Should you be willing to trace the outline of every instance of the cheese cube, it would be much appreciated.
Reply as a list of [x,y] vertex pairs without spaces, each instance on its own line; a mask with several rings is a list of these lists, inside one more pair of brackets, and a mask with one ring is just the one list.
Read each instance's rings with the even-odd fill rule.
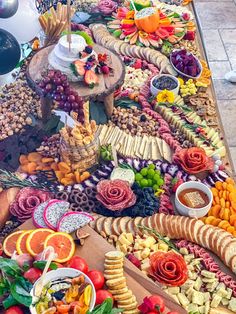
[[177,296],[178,295],[171,295],[173,299],[174,299],[177,304],[180,304],[179,300]]
[[139,243],[137,242],[135,242],[134,246],[134,250],[139,250]]
[[185,258],[186,263],[190,263],[194,258],[194,254],[187,254],[189,255],[184,255],[184,260]]
[[203,258],[195,258],[197,259],[193,259],[190,264],[190,265],[195,266],[200,264],[202,259]]
[[128,240],[123,233],[121,236],[120,234],[119,241],[121,244],[124,244],[128,246],[132,244],[132,242],[128,241]]
[[128,233],[127,232],[126,237],[129,242],[133,243],[134,240],[133,235],[132,233]]
[[223,306],[224,305],[225,306],[229,304],[229,299],[225,298],[222,298],[221,302]]
[[197,291],[194,290],[192,296],[192,303],[195,303],[199,305],[203,305],[205,300],[204,295],[204,293]]
[[143,273],[147,276],[148,275],[147,271],[143,270],[142,269],[142,273]]
[[199,313],[204,314],[205,312],[205,306],[200,306],[198,310]]
[[180,248],[179,252],[183,255],[188,255],[189,253],[187,249],[188,248]]
[[195,269],[195,267],[193,265],[189,264],[188,263],[187,267],[189,271],[194,271]]
[[189,289],[189,288],[194,286],[194,281],[189,279],[181,286],[181,289],[185,290]]
[[159,250],[166,252],[169,250],[169,246],[165,243],[159,243],[158,248],[159,246]]
[[186,307],[190,302],[187,297],[183,294],[182,293],[178,293],[177,296],[179,301],[182,306]]
[[208,314],[210,311],[210,301],[207,301],[205,304],[205,313],[203,314]]
[[127,248],[128,248],[126,244],[121,244],[120,247],[120,251],[124,253],[127,253]]
[[205,292],[204,294],[204,298],[205,302],[208,302],[210,300],[211,296],[209,292]]
[[150,261],[149,258],[146,258],[142,260],[142,263],[149,263],[150,265]]
[[201,275],[207,278],[215,278],[215,273],[204,270],[202,270],[201,273]]
[[144,242],[145,247],[150,248],[152,248],[150,247],[156,243],[156,242],[155,238],[151,236],[149,236]]
[[236,298],[233,297],[229,302],[228,309],[234,312],[236,312]]
[[222,299],[222,297],[216,294],[215,293],[211,302],[211,307],[213,308],[217,308],[219,305]]
[[227,297],[228,293],[224,288],[221,288],[217,290],[216,294],[222,297],[222,298]]
[[200,275],[196,280],[194,284],[194,289],[198,291],[199,291],[202,285],[202,281],[200,277]]
[[147,258],[150,254],[150,249],[149,248],[145,248],[141,253],[141,255],[142,259],[143,259]]
[[149,262],[147,263],[142,263],[141,266],[141,270],[147,271],[150,267],[150,263]]
[[217,281],[217,279],[215,278],[208,278],[204,277],[206,278],[202,278],[202,281],[205,283],[213,283]]
[[212,283],[208,283],[206,286],[206,287],[209,292],[213,292],[217,286],[218,285],[218,281],[216,281]]
[[168,287],[167,291],[169,292],[167,293],[174,295],[172,294],[176,294],[180,293],[180,288],[178,287]]
[[156,244],[154,244],[150,247],[151,251],[156,252],[159,250],[159,246],[156,242]]
[[[191,287],[185,291],[185,294],[189,300],[190,301],[192,301],[192,295],[194,291],[193,287]],[[182,288],[181,291],[182,293]]]
[[142,260],[141,253],[141,251],[137,251],[133,253],[135,257],[139,260]]
[[198,305],[197,304],[189,303],[191,304],[187,305],[186,310],[189,312],[187,313],[192,312],[193,313],[198,312]]
[[230,299],[231,299],[232,293],[232,289],[228,288],[226,289],[227,293],[227,297],[225,298]]
[[196,272],[190,271],[188,271],[188,278],[194,280],[196,280],[198,276]]
[[216,290],[218,290],[222,288],[225,289],[226,288],[224,283],[220,282],[216,288]]

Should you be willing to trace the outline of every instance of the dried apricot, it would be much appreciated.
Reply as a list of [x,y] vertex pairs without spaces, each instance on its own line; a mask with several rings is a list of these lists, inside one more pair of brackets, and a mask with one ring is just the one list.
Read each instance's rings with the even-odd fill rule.
[[29,162],[27,156],[25,155],[20,155],[19,160],[20,164],[23,165],[27,164]]
[[226,228],[227,232],[232,233],[236,230],[235,229],[233,226],[228,227],[227,230]]
[[222,219],[227,220],[227,222],[230,218],[230,209],[229,208],[225,208],[224,211],[224,213]]
[[230,226],[229,222],[225,220],[223,220],[218,224],[218,228],[219,227],[226,230],[226,228]]
[[219,198],[222,198],[223,196],[223,190],[219,191],[219,195],[218,193]]
[[50,157],[46,157],[42,158],[41,162],[44,163],[50,163],[54,162],[54,159]]
[[67,163],[63,162],[59,162],[58,165],[59,170],[64,173],[64,174],[69,173],[71,172],[71,168]]
[[74,184],[74,180],[73,180],[66,178],[62,178],[60,182],[64,185],[66,186],[69,185],[73,185]]
[[80,177],[80,178],[82,182],[89,178],[90,177],[90,173],[86,171],[82,173]]
[[214,197],[217,196],[218,196],[218,190],[214,187],[212,188],[211,189],[212,193]]
[[225,182],[223,182],[222,186],[225,191],[227,188],[227,183]]
[[81,183],[81,180],[79,171],[75,171],[74,175],[75,173],[75,177],[76,183]]
[[235,188],[234,187],[232,184],[227,184],[227,191],[232,192],[233,192]]
[[220,209],[221,211],[221,206],[219,205],[214,205],[211,210],[212,214],[214,217],[218,217],[219,215]]
[[228,201],[225,202],[225,207],[228,208],[230,208],[230,202]]
[[226,181],[225,179],[226,183],[230,184],[235,185],[235,183],[233,179],[229,177],[227,179],[226,177]]
[[225,200],[222,196],[222,198],[220,198],[220,206],[224,208],[225,206]]
[[57,178],[59,181],[60,183],[62,179],[63,179],[65,175],[62,171],[55,171],[55,174]]
[[215,217],[214,216],[210,216],[206,218],[204,222],[206,224],[212,224],[212,223],[215,219]]
[[220,204],[220,199],[217,195],[217,197],[215,197],[215,202],[216,204]]
[[222,182],[221,181],[217,181],[215,184],[215,186],[218,190],[222,190],[223,189]]
[[32,162],[37,162],[41,161],[42,157],[41,154],[40,154],[36,152],[32,152],[27,155],[29,156],[27,156],[29,161]]
[[28,173],[30,174],[34,174],[36,170],[37,166],[37,163],[33,162],[29,162],[28,165]]
[[221,219],[219,218],[214,218],[216,219],[212,221],[211,224],[211,225],[216,226],[218,226],[221,221]]

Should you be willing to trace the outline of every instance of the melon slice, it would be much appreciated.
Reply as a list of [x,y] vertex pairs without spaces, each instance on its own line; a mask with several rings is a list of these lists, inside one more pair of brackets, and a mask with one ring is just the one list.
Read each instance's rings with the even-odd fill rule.
[[46,224],[49,228],[53,230],[57,230],[57,225],[60,219],[64,214],[68,212],[70,205],[68,202],[54,199],[50,201],[44,210],[43,214],[43,218]]
[[35,208],[32,216],[32,220],[35,227],[40,228],[46,228],[48,227],[46,223],[45,222],[43,215],[45,209],[50,201],[47,201],[40,204]]
[[82,212],[69,212],[65,214],[64,214],[59,221],[57,227],[57,231],[60,232],[72,233],[73,232],[80,228],[81,228],[91,222],[91,221],[95,219],[90,215],[86,213]]

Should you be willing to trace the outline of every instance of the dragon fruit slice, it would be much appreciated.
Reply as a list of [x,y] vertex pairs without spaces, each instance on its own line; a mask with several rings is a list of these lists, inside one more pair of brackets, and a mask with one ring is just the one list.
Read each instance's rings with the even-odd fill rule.
[[55,199],[50,201],[49,202],[47,206],[44,210],[43,214],[43,218],[47,226],[48,227],[53,230],[56,230],[58,222],[63,215],[67,212],[68,212],[70,205],[68,202]]
[[34,210],[32,217],[33,223],[35,227],[40,228],[48,228],[48,227],[44,220],[43,215],[45,209],[50,201],[46,201],[38,205]]
[[71,233],[80,228],[81,228],[86,225],[90,222],[94,220],[94,218],[90,215],[86,213],[82,212],[68,212],[62,216],[58,223],[57,230],[58,232],[62,232]]

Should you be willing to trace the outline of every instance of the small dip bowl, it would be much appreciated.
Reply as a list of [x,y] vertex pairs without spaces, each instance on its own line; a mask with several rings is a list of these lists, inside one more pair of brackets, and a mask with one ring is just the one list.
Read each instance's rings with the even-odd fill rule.
[[[89,283],[91,285],[92,289],[92,295],[90,303],[89,310],[92,311],[95,305],[96,297],[96,291],[94,286],[92,282],[89,277],[82,272],[78,270],[71,268],[59,268],[56,270],[49,271],[45,276],[44,279],[44,286],[50,282],[54,281],[58,279],[73,278],[83,275],[85,278],[85,282]],[[37,300],[38,298],[34,295],[34,291],[37,284],[40,279],[40,277],[34,284],[34,285],[30,293],[32,297],[32,303],[34,303],[30,306],[30,310],[31,314],[37,314],[37,312],[34,305],[33,305]]]
[[[189,181],[182,184],[177,188],[175,196],[175,204],[176,208],[180,215],[187,216],[194,218],[200,218],[206,215],[210,209],[212,205],[213,197],[213,195],[209,187],[208,187],[204,184],[200,182],[194,181]],[[195,189],[200,190],[206,194],[209,200],[208,204],[204,207],[200,208],[192,208],[185,205],[181,202],[179,198],[179,194],[186,189]]]
[[[177,78],[171,75],[165,74],[160,74],[162,75],[157,75],[152,78],[150,85],[150,90],[152,95],[155,96],[156,96],[165,89],[172,92],[177,96],[179,92],[180,84]],[[171,89],[171,83],[173,87]]]

